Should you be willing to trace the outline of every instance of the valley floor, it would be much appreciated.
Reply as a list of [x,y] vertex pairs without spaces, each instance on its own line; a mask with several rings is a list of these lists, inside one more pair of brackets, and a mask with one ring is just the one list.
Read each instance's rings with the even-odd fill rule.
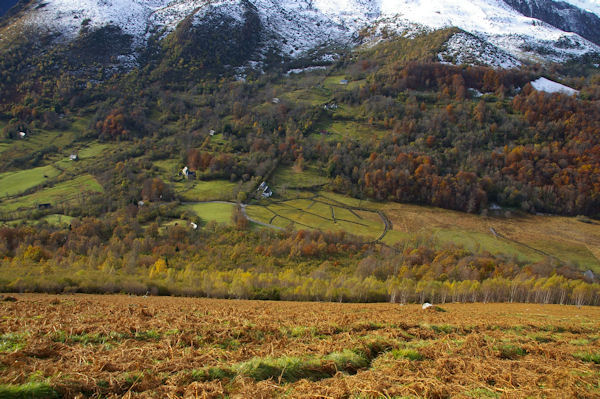
[[600,396],[600,308],[522,304],[449,304],[424,310],[417,305],[263,302],[161,297],[70,295],[27,295],[12,295],[16,302],[0,301],[0,394],[2,398],[31,397],[310,397],[354,398],[381,397],[473,398],[526,397],[575,397],[588,398]]

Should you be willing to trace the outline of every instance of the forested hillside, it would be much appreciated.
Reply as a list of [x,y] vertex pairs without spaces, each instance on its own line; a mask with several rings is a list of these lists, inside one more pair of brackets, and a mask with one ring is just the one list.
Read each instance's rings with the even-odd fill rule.
[[[14,36],[0,49],[0,152],[0,210],[4,226],[0,231],[0,290],[157,293],[220,297],[357,301],[507,300],[589,304],[598,302],[597,285],[600,200],[600,77],[592,58],[568,65],[532,64],[506,71],[483,66],[457,66],[438,62],[437,55],[456,29],[427,32],[414,38],[396,37],[373,46],[348,51],[336,61],[317,63],[300,59],[239,75],[232,52],[213,57],[213,50],[191,51],[199,39],[179,29],[161,43],[148,46],[143,67],[125,69],[117,61],[131,45],[131,38],[117,29],[81,30],[77,40],[40,53],[39,47],[52,38]],[[514,238],[487,232],[495,241],[467,247],[460,240],[408,229],[401,232],[402,216],[390,219],[385,204],[404,203],[448,209],[478,215],[485,226],[501,221],[537,220],[539,213],[572,216],[588,233],[574,245],[568,232],[556,241]],[[543,76],[580,91],[577,96],[536,91],[529,82]],[[238,35],[257,30],[250,10]],[[264,181],[273,188],[273,197],[263,198],[257,188]],[[311,200],[304,205],[290,205],[289,201]],[[320,204],[328,195],[340,198]],[[181,175],[185,166],[195,175]]]

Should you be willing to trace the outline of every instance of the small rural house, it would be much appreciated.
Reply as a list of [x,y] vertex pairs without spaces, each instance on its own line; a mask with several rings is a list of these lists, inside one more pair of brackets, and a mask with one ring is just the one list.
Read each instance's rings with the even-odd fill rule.
[[19,137],[21,138],[25,138],[27,135],[27,133],[22,131],[20,132],[19,133]]
[[192,171],[186,166],[182,169],[182,170],[181,174],[189,180],[192,180],[196,178],[196,172]]
[[262,182],[259,186],[257,190],[258,194],[259,192],[262,198],[270,198],[273,194],[272,190],[269,187],[266,182]]
[[347,79],[344,79],[340,80],[340,85],[348,85],[349,81]]
[[79,159],[77,154],[71,154],[69,157],[70,160],[73,161],[77,161]]

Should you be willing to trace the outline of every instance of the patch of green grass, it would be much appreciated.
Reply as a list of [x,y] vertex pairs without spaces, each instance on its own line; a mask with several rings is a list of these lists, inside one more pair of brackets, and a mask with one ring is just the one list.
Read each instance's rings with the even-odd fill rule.
[[190,373],[190,377],[194,380],[199,381],[230,379],[234,377],[235,373],[231,370],[227,368],[215,367],[206,367],[198,370],[194,370]]
[[275,192],[280,192],[286,187],[303,188],[326,184],[329,182],[329,178],[320,174],[316,168],[307,167],[301,172],[296,171],[291,167],[286,167],[284,168],[279,168],[273,176],[272,179]]
[[590,344],[592,342],[588,339],[582,338],[578,339],[575,339],[570,341],[569,343],[572,345],[581,346],[585,346]]
[[303,198],[277,202],[268,202],[265,208],[251,207],[250,216],[262,222],[276,225],[284,228],[291,223],[295,224],[297,228],[306,229],[312,229],[324,231],[345,231],[354,235],[375,238],[379,237],[384,230],[385,225],[375,210],[371,212],[346,209],[344,204],[319,196],[309,198]]
[[423,355],[418,351],[414,349],[406,348],[402,348],[400,349],[396,349],[391,352],[392,356],[396,359],[407,359],[413,361],[418,361],[423,359]]
[[139,331],[134,334],[134,338],[137,340],[143,341],[156,340],[160,340],[162,336],[163,335],[159,332],[155,330],[150,330],[146,331]]
[[526,247],[513,242],[495,238],[493,235],[459,229],[438,229],[435,234],[436,241],[441,245],[448,243],[452,243],[464,246],[465,249],[477,252],[481,250],[486,250],[493,254],[503,254],[516,256],[519,260],[523,261],[527,260],[534,261],[544,260],[544,256]]
[[44,399],[59,398],[59,394],[48,384],[43,382],[31,382],[23,385],[16,385],[4,384],[0,385],[0,398],[5,399]]
[[0,174],[0,196],[11,196],[18,195],[31,188],[41,185],[50,179],[60,175],[61,172],[57,169],[50,165],[21,171],[11,172],[7,172]]
[[182,210],[186,210],[195,214],[205,221],[215,221],[219,223],[227,224],[231,223],[232,212],[235,206],[231,204],[215,203],[201,203],[199,204],[188,204],[181,206]]
[[106,150],[114,147],[114,144],[101,143],[97,143],[95,142],[90,144],[76,152],[80,160],[84,160],[96,157],[100,155]]
[[577,359],[587,362],[598,364],[600,364],[600,352],[590,353],[592,352],[578,352],[572,355]]
[[[323,85],[326,89],[335,90],[352,90],[359,87],[360,85],[365,83],[365,80],[353,80],[348,78],[344,75],[336,75],[328,77],[324,80]],[[341,80],[348,80],[348,84],[341,84]]]
[[229,201],[233,201],[240,187],[240,183],[236,182],[232,182],[225,180],[197,181],[185,181],[172,184],[176,192],[183,201],[193,202],[196,201],[211,201],[216,200]]
[[342,120],[344,121],[336,120],[327,125],[324,126],[323,129],[337,137],[348,138],[355,138],[369,139],[375,137],[381,138],[381,137],[385,136],[388,131],[374,125],[352,121]]
[[268,224],[275,215],[270,211],[266,207],[258,205],[250,205],[246,207],[247,216],[251,218]]
[[506,344],[498,347],[499,353],[499,357],[503,359],[509,359],[514,360],[526,355],[527,351],[523,348],[515,345],[510,344]]
[[295,338],[306,336],[315,336],[319,333],[315,327],[295,326],[293,327],[286,327],[282,328],[282,333],[287,336]]
[[341,352],[334,352],[322,357],[303,357],[257,358],[230,366],[218,367],[206,367],[191,372],[191,379],[204,381],[227,378],[231,379],[238,375],[248,377],[258,381],[270,379],[280,380],[284,382],[293,382],[303,379],[307,379],[315,381],[333,376],[340,370],[352,374],[361,369],[369,367],[371,360],[385,350],[389,350],[389,346],[378,341],[366,344],[365,347],[355,350],[345,350]]
[[25,346],[26,340],[26,334],[18,333],[7,333],[0,336],[0,353],[5,352],[13,352],[21,349]]
[[431,325],[431,329],[437,333],[443,333],[448,334],[452,333],[456,331],[456,327],[447,324],[444,324],[440,325]]
[[82,194],[87,192],[98,193],[103,193],[103,188],[92,175],[82,175],[73,180],[60,183],[52,187],[41,190],[29,195],[3,202],[0,205],[0,210],[5,211],[12,211],[24,208],[32,208],[41,203],[49,203],[55,205],[62,203],[74,201],[81,197]]
[[321,105],[327,103],[330,99],[330,91],[324,88],[320,87],[313,87],[309,89],[302,89],[288,92],[281,95],[280,98],[283,100],[287,100],[291,101],[295,103],[306,103],[313,106]]
[[585,244],[579,244],[569,241],[561,242],[557,240],[549,240],[547,241],[536,241],[531,243],[530,245],[535,248],[541,250],[558,258],[563,260],[567,260],[583,267],[586,270],[590,269],[596,272],[600,271],[600,262],[588,248]]
[[58,214],[52,214],[46,216],[39,220],[47,222],[49,224],[58,226],[65,225],[69,225],[74,218],[70,216],[66,215]]

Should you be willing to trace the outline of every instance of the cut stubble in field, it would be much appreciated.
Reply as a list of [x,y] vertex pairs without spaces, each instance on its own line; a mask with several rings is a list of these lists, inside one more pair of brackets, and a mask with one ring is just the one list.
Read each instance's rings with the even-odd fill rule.
[[163,297],[15,295],[18,302],[0,302],[0,393],[8,394],[17,390],[53,392],[64,397],[75,397],[79,395],[149,397],[304,397],[451,397],[598,397],[600,390],[598,383],[600,343],[600,308],[547,305],[505,304],[452,304],[443,306],[443,311],[426,311],[415,305],[260,302]]

